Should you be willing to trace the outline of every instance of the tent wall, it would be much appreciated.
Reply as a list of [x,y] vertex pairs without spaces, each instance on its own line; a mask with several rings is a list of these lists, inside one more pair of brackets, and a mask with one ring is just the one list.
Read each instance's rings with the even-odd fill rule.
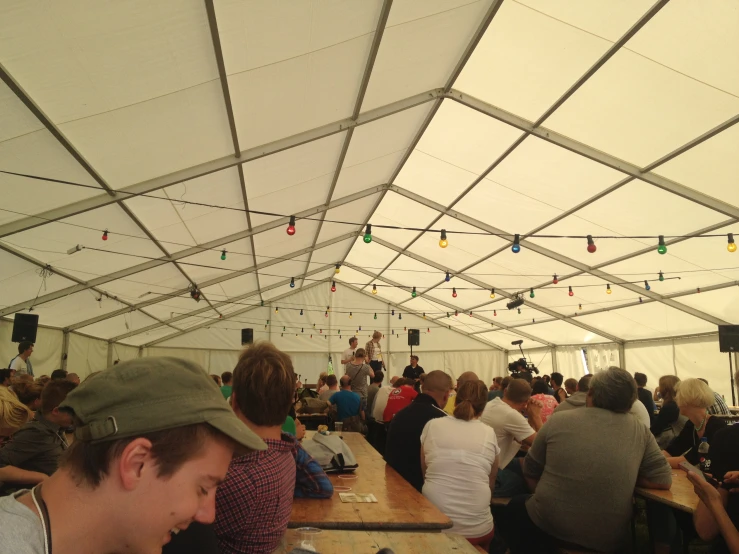
[[107,341],[94,339],[73,333],[69,333],[69,339],[68,356],[66,366],[67,371],[77,373],[81,379],[93,372],[102,370],[108,367],[108,345]]
[[706,379],[713,390],[725,396],[726,400],[731,400],[731,389],[729,369],[729,354],[720,353],[717,336],[702,337],[633,343],[627,343],[625,349],[626,367],[631,372],[639,371],[646,374],[648,378],[647,388],[653,389],[662,375],[671,374],[676,375],[682,379],[690,377],[701,377]]

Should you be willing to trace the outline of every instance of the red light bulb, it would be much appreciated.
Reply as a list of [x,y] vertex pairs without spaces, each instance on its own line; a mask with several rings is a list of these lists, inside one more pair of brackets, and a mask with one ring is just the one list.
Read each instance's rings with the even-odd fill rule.
[[595,244],[591,235],[587,235],[587,251],[590,253],[595,253],[597,249],[596,245]]
[[453,288],[453,290],[452,297],[454,298],[458,297],[457,296],[456,288]]
[[335,282],[332,282],[331,291],[332,292],[336,292],[336,286]]
[[294,235],[296,231],[295,226],[296,221],[295,220],[295,216],[290,216],[290,219],[289,224],[286,231],[289,236],[293,236]]
[[570,285],[568,294],[570,297],[574,296],[574,293],[571,286]]
[[555,285],[559,283],[558,276],[555,274],[554,273],[552,283]]
[[103,233],[102,238],[103,241],[107,241],[108,239],[108,232],[106,229]]

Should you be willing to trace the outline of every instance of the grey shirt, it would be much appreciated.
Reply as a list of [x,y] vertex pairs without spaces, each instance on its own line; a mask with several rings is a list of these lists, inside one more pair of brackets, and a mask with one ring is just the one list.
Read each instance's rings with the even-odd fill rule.
[[371,417],[374,399],[381,384],[373,383],[368,387],[367,400],[367,404],[366,402],[368,415]]
[[368,364],[356,365],[353,363],[346,364],[346,375],[349,375],[351,379],[351,391],[359,394],[363,399],[367,400],[368,380],[370,374],[371,368]]
[[584,407],[586,404],[587,392],[576,392],[568,398],[562,402],[555,408],[555,412],[557,413],[573,409],[574,408]]
[[338,389],[336,390],[329,389],[320,393],[318,398],[323,401],[329,401],[331,396],[337,392],[338,392]]
[[44,537],[40,518],[27,507],[16,500],[17,496],[29,491],[22,491],[10,496],[0,497],[0,545],[2,545],[2,552],[11,552],[15,554],[44,554]]
[[539,479],[535,494],[528,499],[526,505],[527,511],[533,522],[545,532],[559,539],[604,552],[621,551],[624,541],[628,541],[634,487],[639,476],[657,484],[671,484],[671,469],[650,431],[635,417],[594,407],[554,413],[540,430],[524,461],[524,472],[527,477]]

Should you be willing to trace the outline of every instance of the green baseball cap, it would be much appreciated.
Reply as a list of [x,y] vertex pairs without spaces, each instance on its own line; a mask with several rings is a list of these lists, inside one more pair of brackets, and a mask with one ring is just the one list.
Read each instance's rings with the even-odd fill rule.
[[224,398],[217,384],[195,363],[172,357],[146,357],[123,362],[88,379],[69,394],[59,407],[72,412],[80,422],[74,432],[77,440],[94,443],[133,437],[164,430],[195,424],[206,423],[225,434],[240,445],[251,450],[266,450],[265,442],[240,421]]

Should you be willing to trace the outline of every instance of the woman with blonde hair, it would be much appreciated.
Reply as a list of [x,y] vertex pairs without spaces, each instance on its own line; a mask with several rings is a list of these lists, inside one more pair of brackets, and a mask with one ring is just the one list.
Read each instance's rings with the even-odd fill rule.
[[444,417],[431,420],[425,425],[421,437],[421,468],[425,478],[422,493],[453,521],[453,527],[445,531],[461,534],[472,544],[480,545],[486,551],[494,533],[494,524],[490,506],[498,469],[498,456],[500,452],[494,430],[479,420],[487,402],[487,388],[484,382],[477,380],[464,382],[456,393],[453,417]]
[[[12,434],[33,418],[33,412],[20,402],[13,392],[4,387],[0,387],[0,447],[11,438]],[[11,466],[0,467],[0,481],[7,486],[14,483],[33,484],[39,483],[48,477],[44,474]]]
[[676,388],[681,379],[674,375],[664,375],[659,380],[658,385],[655,389],[655,395],[657,395],[662,399],[663,403],[658,414],[652,418],[652,423],[650,429],[661,448],[665,448],[669,443],[673,439],[682,431],[686,418],[679,422],[680,416],[680,409],[675,401],[676,395]]

